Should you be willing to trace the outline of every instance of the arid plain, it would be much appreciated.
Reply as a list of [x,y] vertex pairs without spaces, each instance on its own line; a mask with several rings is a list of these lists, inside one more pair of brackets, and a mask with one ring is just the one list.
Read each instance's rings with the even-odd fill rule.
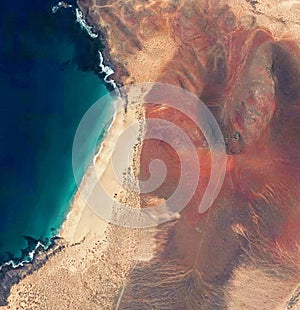
[[[161,109],[155,105],[140,105],[126,112],[120,109],[96,162],[96,170],[113,195],[117,195],[127,206],[144,207],[167,198],[174,189],[180,172],[175,152],[158,141],[140,141],[143,137],[145,119],[160,118],[175,122],[185,129],[196,148],[203,174],[194,196],[177,220],[149,229],[130,229],[109,224],[95,215],[80,197],[80,191],[75,195],[71,213],[62,228],[61,235],[66,247],[47,261],[42,267],[13,287],[5,309],[170,309],[299,309],[300,283],[300,207],[299,203],[300,151],[299,129],[300,111],[300,4],[296,1],[248,1],[236,0],[222,1],[180,0],[156,1],[134,0],[81,0],[78,4],[90,24],[102,33],[106,47],[105,55],[116,68],[114,78],[120,86],[143,82],[163,82],[181,87],[198,96],[212,112],[222,131],[226,145],[227,163],[225,180],[219,195],[210,209],[202,215],[196,210],[209,179],[210,152],[204,137],[195,124],[171,109]],[[139,122],[141,130],[136,133],[136,151],[129,166],[140,181],[149,177],[149,164],[154,157],[163,159],[170,172],[162,186],[152,193],[138,196],[127,194],[115,180],[110,165],[110,153],[118,136],[129,123]],[[89,186],[89,175],[88,171],[81,186]],[[128,100],[137,100],[129,95]],[[124,183],[129,176],[124,174]]]

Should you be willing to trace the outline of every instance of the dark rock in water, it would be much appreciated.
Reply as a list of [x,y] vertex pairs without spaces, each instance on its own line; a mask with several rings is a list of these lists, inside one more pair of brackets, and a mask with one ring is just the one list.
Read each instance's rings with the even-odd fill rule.
[[[32,261],[23,263],[23,265],[15,268],[11,265],[7,265],[2,267],[0,271],[0,306],[7,305],[7,299],[9,296],[11,287],[16,284],[26,276],[32,273],[42,267],[50,257],[54,256],[57,253],[64,249],[65,245],[63,239],[59,237],[54,237],[51,241],[51,245],[46,249],[41,245],[37,248],[34,254]],[[32,241],[33,238],[29,237],[26,237],[27,240]],[[29,246],[31,242],[28,242]]]
[[[34,237],[24,235],[23,237],[27,242],[27,246],[26,248],[21,250],[22,256],[20,257],[27,257],[28,253],[34,250],[39,241],[38,239],[32,238]],[[12,261],[14,261],[14,258],[11,258]]]

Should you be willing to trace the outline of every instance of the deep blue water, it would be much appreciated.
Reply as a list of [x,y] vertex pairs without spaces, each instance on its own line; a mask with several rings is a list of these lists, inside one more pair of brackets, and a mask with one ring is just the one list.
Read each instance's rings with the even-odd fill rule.
[[[0,80],[1,100],[0,123],[1,134],[0,149],[0,264],[12,258],[16,261],[23,259],[28,253],[28,242],[23,236],[27,236],[46,242],[56,233],[67,213],[70,200],[76,189],[72,169],[72,146],[74,134],[82,116],[98,98],[108,93],[103,81],[94,73],[98,59],[97,51],[102,47],[100,41],[91,39],[75,20],[75,15],[73,9],[62,9],[53,15],[50,8],[57,2],[44,0],[28,1],[2,1],[0,12]],[[108,99],[99,118],[104,127],[111,118],[112,109]],[[91,150],[88,146],[82,165],[81,175],[92,156]]]

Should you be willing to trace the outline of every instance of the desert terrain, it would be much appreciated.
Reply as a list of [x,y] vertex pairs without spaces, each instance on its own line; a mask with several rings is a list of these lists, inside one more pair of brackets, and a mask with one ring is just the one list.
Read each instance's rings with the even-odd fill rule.
[[[216,120],[223,134],[226,150],[226,173],[220,193],[206,212],[199,213],[198,206],[202,199],[210,177],[212,151],[201,131],[189,118],[164,104],[145,104],[147,97],[142,99],[138,109],[120,109],[96,163],[99,173],[113,193],[122,198],[126,205],[141,208],[151,207],[162,200],[167,201],[178,184],[181,172],[176,151],[164,143],[154,139],[141,141],[145,134],[162,132],[164,128],[143,127],[144,122],[151,119],[163,119],[174,123],[186,131],[195,148],[199,161],[190,163],[190,171],[197,169],[196,164],[200,166],[201,174],[195,193],[178,218],[153,228],[141,229],[127,228],[109,224],[95,215],[80,198],[79,191],[74,200],[72,210],[61,231],[66,247],[52,257],[38,270],[13,286],[5,309],[249,309],[300,309],[300,253],[299,249],[300,231],[299,179],[300,175],[299,135],[300,105],[300,1],[258,1],[236,0],[221,1],[215,0],[149,0],[80,0],[78,4],[89,24],[102,33],[106,47],[105,53],[116,70],[113,77],[121,86],[144,82],[159,82],[178,86],[194,94],[206,105]],[[112,173],[109,168],[110,159],[106,152],[114,145],[116,137],[132,120],[139,121],[143,130],[136,134],[137,151],[131,164],[139,183],[149,178],[149,165],[153,159],[160,159],[166,164],[167,172],[165,182],[154,191],[137,196],[127,195],[119,185],[114,185]],[[82,185],[89,183],[88,171]]]

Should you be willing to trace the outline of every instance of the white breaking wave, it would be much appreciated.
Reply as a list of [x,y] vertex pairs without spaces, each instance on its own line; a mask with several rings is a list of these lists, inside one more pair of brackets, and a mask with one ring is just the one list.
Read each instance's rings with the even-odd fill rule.
[[[104,81],[107,83],[112,85],[114,89],[119,90],[114,80],[107,78],[116,72],[111,67],[104,65],[104,58],[101,52],[102,51],[98,51],[99,57],[99,65],[101,74],[105,74]],[[0,272],[4,266],[12,266],[13,268],[17,268],[22,266],[26,263],[30,263],[33,259],[37,249],[41,246],[44,250],[48,249],[50,245],[46,246],[39,241],[38,242],[33,250],[29,252],[28,256],[31,260],[24,260],[19,263],[16,263],[12,260],[9,261],[0,266]],[[93,28],[87,24],[83,16],[83,13],[77,8],[75,9],[76,15],[76,20],[80,25],[83,29],[87,31],[91,38],[97,38],[98,34],[93,32]],[[57,5],[53,6],[52,9],[53,14],[57,12],[61,8],[70,8],[73,6],[63,1],[59,1]],[[114,111],[111,123],[106,131],[106,135],[108,134],[115,120],[117,112],[118,101],[113,99]],[[95,165],[97,159],[100,155],[103,146],[102,141],[99,148],[97,153],[93,159],[93,164]],[[68,219],[72,212],[71,209],[65,218]]]
[[105,65],[104,63],[104,59],[102,54],[100,50],[99,52],[98,50],[99,56],[100,61],[99,66],[101,70],[100,73],[104,73],[105,75],[104,80],[105,82],[110,84],[115,88],[117,88],[117,86],[114,80],[108,80],[109,76],[110,76],[115,73],[113,69],[110,67]]
[[47,250],[49,246],[50,245],[46,246],[45,245],[38,241],[37,245],[35,247],[32,251],[30,251],[28,255],[30,259],[31,260],[24,260],[21,262],[16,264],[13,260],[11,260],[7,262],[0,266],[0,271],[1,271],[3,267],[8,266],[12,266],[13,268],[17,268],[23,266],[24,266],[25,263],[31,263],[37,250],[40,246],[45,250]]
[[57,12],[60,8],[72,8],[72,5],[66,2],[62,1],[58,2],[58,4],[52,7],[52,12],[53,14]]
[[[111,84],[116,90],[117,86],[114,80],[108,79],[111,75],[115,73],[113,69],[110,67],[105,65],[104,63],[104,59],[102,54],[101,51],[98,51],[100,62],[99,61],[100,73],[105,73],[104,81],[109,84]],[[97,38],[99,35],[97,33],[93,32],[93,27],[89,26],[84,18],[82,11],[80,11],[77,7],[76,9],[76,21],[80,24],[83,29],[85,29],[91,38]]]
[[76,8],[75,10],[76,14],[76,21],[80,24],[82,28],[86,30],[90,37],[95,38],[99,37],[98,36],[98,34],[94,32],[93,31],[93,27],[89,26],[83,16],[82,10],[81,12],[80,9]]
[[[111,75],[115,73],[113,69],[110,67],[105,65],[104,63],[104,59],[102,54],[101,51],[98,51],[100,60],[99,66],[101,70],[100,73],[104,73],[105,74],[104,81],[109,84],[111,84],[116,90],[117,86],[114,80],[108,79]],[[93,31],[93,27],[89,25],[88,24],[84,18],[82,11],[78,8],[75,9],[76,17],[76,21],[80,24],[81,28],[85,30],[89,35],[92,38],[98,38],[99,35]],[[59,1],[58,4],[52,7],[52,12],[55,13],[61,8],[68,8],[72,7],[72,5],[67,3],[64,1]]]

